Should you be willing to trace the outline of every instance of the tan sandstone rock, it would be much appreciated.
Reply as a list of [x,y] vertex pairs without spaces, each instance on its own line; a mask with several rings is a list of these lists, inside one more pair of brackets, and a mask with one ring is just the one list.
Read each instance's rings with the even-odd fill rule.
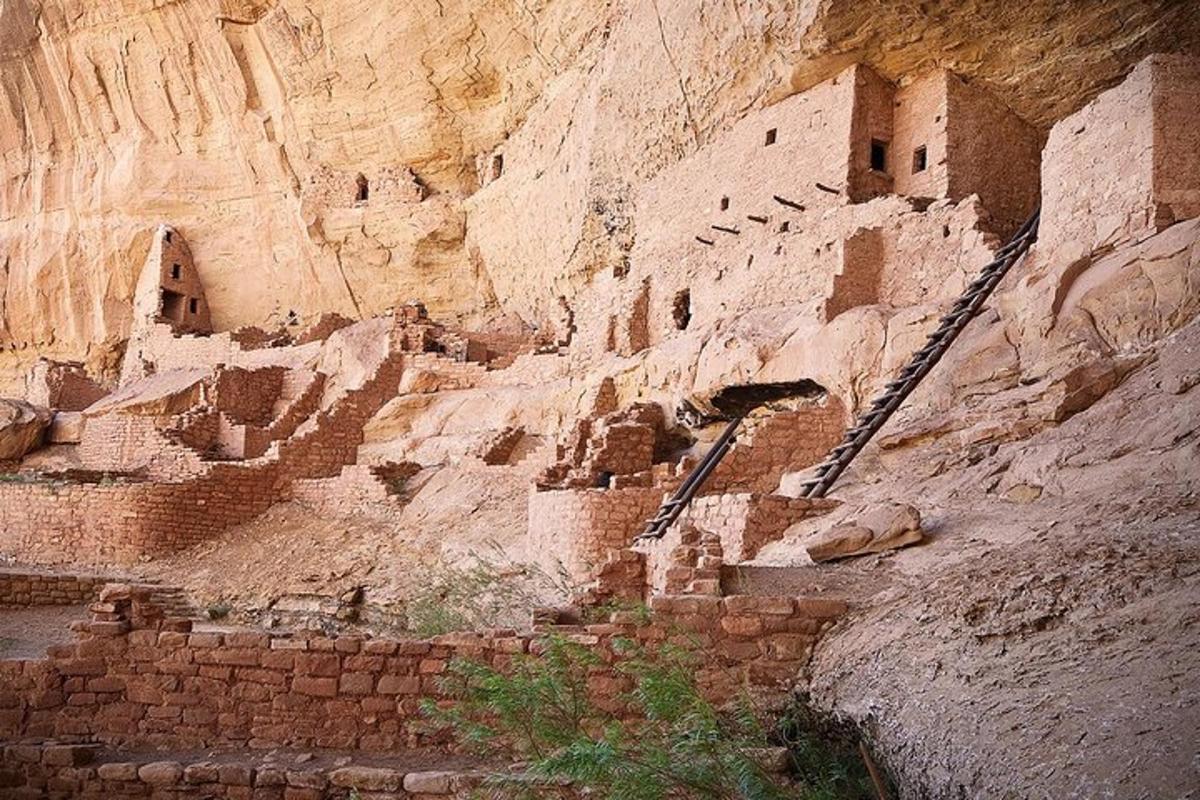
[[828,561],[904,547],[921,541],[923,536],[920,526],[920,516],[916,509],[906,504],[892,504],[875,508],[859,516],[857,520],[841,524],[817,534],[804,542],[805,549],[811,559],[817,562]]
[[0,399],[0,461],[13,460],[18,459],[40,446],[43,440],[44,433],[51,420],[51,412],[21,400]]

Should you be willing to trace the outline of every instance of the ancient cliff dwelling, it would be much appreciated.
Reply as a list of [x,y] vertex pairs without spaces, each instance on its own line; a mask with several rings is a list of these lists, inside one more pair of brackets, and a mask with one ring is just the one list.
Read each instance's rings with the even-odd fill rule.
[[1183,0],[905,2],[654,0],[383,0],[0,0],[0,799],[313,800],[545,797],[656,800],[971,798],[1183,798],[1200,796],[1200,13]]

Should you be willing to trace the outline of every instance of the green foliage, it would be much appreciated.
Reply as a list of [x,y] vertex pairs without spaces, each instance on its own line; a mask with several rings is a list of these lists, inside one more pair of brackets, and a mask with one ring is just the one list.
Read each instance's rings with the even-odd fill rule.
[[839,800],[843,798],[867,800],[877,796],[868,772],[858,750],[858,736],[856,731],[839,728],[814,714],[810,709],[805,698],[797,698],[776,724],[776,737],[788,747],[793,767],[798,777],[809,789],[812,800]]
[[521,626],[527,623],[532,608],[545,603],[548,597],[564,597],[568,592],[566,577],[551,575],[533,565],[515,563],[508,558],[498,544],[490,543],[485,553],[471,551],[464,565],[442,564],[430,570],[423,585],[419,586],[406,603],[407,627],[418,636],[427,637],[455,631]]
[[206,609],[206,613],[209,619],[215,620],[227,617],[232,612],[232,605],[224,601],[219,601],[210,605]]
[[[650,649],[629,641],[616,642],[617,657],[610,669],[593,650],[554,635],[539,641],[538,654],[517,657],[504,674],[483,663],[453,660],[441,688],[455,700],[446,707],[427,700],[422,709],[437,726],[451,728],[461,743],[493,755],[501,752],[526,763],[521,774],[491,783],[498,797],[543,797],[564,780],[605,800],[736,800],[778,800],[802,796],[764,769],[761,759],[769,738],[757,712],[746,697],[719,711],[701,695],[696,680],[696,659],[689,651],[668,645]],[[589,691],[589,678],[620,677],[627,690],[601,704]]]
[[585,606],[582,610],[583,623],[589,624],[607,622],[614,613],[628,613],[633,615],[635,623],[640,626],[648,625],[651,620],[651,610],[645,603],[620,598],[616,598],[595,605]]

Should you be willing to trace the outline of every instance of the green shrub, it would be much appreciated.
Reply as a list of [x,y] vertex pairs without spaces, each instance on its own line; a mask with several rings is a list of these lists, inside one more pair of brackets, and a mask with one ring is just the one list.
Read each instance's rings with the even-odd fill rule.
[[565,576],[553,576],[533,565],[515,563],[508,558],[498,544],[489,543],[487,552],[470,552],[463,566],[442,564],[430,570],[424,582],[409,596],[405,608],[408,629],[422,638],[455,631],[525,626],[533,608],[546,603],[548,598],[563,598],[569,593]]
[[555,635],[538,642],[539,654],[518,656],[504,674],[485,664],[464,660],[453,660],[441,687],[454,701],[440,706],[427,700],[422,709],[436,726],[451,729],[462,744],[491,755],[502,754],[526,764],[518,774],[491,782],[490,787],[498,797],[544,797],[563,781],[607,800],[674,800],[679,797],[706,800],[766,800],[806,796],[762,768],[763,748],[769,745],[767,730],[749,698],[737,698],[721,711],[702,697],[696,682],[696,658],[688,651],[670,645],[649,649],[627,641],[618,642],[619,653],[612,669],[629,687],[618,699],[625,705],[620,713],[598,707],[589,690],[589,677],[606,669],[596,652]]

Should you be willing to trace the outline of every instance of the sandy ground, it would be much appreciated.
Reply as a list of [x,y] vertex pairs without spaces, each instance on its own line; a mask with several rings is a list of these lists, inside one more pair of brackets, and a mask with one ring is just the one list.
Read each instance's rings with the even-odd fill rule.
[[23,608],[0,607],[0,659],[14,659],[39,658],[45,655],[45,649],[51,645],[73,641],[75,636],[68,626],[73,621],[90,617],[85,606],[39,606]]
[[263,608],[282,594],[317,594],[335,597],[356,587],[364,587],[367,602],[385,606],[401,601],[427,582],[441,564],[469,564],[471,553],[489,553],[499,544],[507,561],[523,563],[529,559],[525,547],[528,489],[535,466],[522,469],[474,467],[437,469],[425,477],[419,491],[389,509],[377,507],[342,516],[323,517],[297,502],[277,505],[251,523],[228,531],[218,539],[172,558],[141,566],[140,572],[169,584],[186,586],[193,600],[202,607],[222,600],[239,608]]

